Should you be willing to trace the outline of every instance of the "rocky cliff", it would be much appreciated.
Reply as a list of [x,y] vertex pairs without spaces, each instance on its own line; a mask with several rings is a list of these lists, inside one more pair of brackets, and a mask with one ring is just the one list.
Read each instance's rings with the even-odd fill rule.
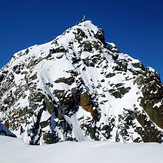
[[85,21],[67,30],[61,35],[50,42],[40,45],[33,46],[14,54],[10,62],[3,67],[0,71],[0,122],[4,125],[0,129],[2,131],[4,126],[19,138],[21,138],[28,144],[45,144],[54,143],[62,141],[105,140],[116,142],[163,142],[163,85],[158,74],[154,69],[149,67],[145,68],[140,61],[120,52],[114,43],[105,42],[104,31],[96,26],[90,21]]

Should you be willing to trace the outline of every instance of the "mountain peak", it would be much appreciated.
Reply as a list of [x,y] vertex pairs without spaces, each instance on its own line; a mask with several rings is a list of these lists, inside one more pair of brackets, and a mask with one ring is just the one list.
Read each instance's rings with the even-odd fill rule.
[[162,121],[163,91],[163,86],[160,80],[159,75],[153,68],[145,68],[141,62],[126,54],[120,53],[114,43],[109,43],[105,41],[104,31],[91,23],[88,19],[68,29],[62,34],[50,42],[40,45],[36,45],[23,50],[15,54],[9,63],[0,70],[0,94],[2,98],[0,100],[0,119],[2,124],[9,130],[18,137],[23,139],[27,144],[35,144],[54,143],[69,140],[75,141],[88,140],[103,140],[127,142],[147,142],[149,141],[162,142],[162,131],[163,125]]

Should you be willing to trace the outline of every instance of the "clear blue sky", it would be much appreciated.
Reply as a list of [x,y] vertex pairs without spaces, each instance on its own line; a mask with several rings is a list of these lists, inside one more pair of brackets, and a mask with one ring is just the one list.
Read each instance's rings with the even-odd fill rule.
[[150,66],[156,69],[161,75],[162,80],[163,78],[163,70],[162,66],[163,60],[163,0],[84,0],[80,1],[74,0],[35,0],[5,0],[0,2],[0,68],[9,61],[14,53],[30,46],[37,44],[41,44],[50,41],[55,37],[61,34],[68,28],[74,25],[82,19],[83,15],[86,15],[86,18],[91,20],[96,25],[103,28],[105,31],[107,41],[115,43],[119,48],[121,52],[126,53],[133,57],[143,62],[145,66]]

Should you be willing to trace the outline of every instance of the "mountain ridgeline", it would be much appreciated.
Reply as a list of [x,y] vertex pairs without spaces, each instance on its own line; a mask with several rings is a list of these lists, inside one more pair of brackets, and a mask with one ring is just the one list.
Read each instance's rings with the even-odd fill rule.
[[114,43],[106,42],[103,29],[97,27],[90,21],[85,21],[68,29],[61,35],[50,42],[40,45],[33,46],[14,54],[10,62],[3,67],[0,71],[0,134],[18,137],[28,144],[38,145],[55,143],[63,141],[74,141],[93,140],[119,142],[157,142],[161,143],[163,139],[163,85],[158,74],[153,68],[149,67],[145,68],[140,61],[120,52]]

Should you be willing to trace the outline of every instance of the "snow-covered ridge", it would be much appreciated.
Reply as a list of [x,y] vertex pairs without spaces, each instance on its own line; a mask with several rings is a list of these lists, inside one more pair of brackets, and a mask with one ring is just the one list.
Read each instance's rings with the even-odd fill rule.
[[127,142],[162,142],[162,131],[163,125],[162,121],[163,87],[158,74],[153,68],[145,68],[140,61],[120,52],[114,43],[105,42],[104,31],[96,26],[90,21],[85,21],[68,29],[61,35],[50,42],[40,45],[36,45],[23,50],[15,54],[9,63],[0,70],[0,94],[2,98],[0,100],[0,120],[6,127],[18,137],[23,139],[27,144],[35,144],[54,143],[69,140],[73,141],[90,140],[101,140]]

